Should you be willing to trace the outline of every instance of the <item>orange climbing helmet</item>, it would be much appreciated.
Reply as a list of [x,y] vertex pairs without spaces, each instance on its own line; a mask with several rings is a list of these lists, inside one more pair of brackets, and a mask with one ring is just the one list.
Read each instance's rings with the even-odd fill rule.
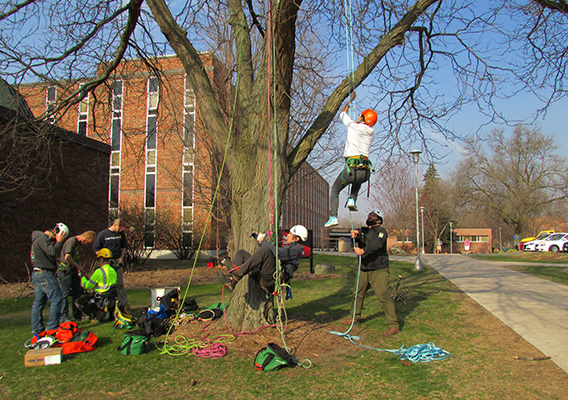
[[378,119],[377,113],[374,110],[370,109],[365,109],[367,110],[362,111],[360,115],[363,116],[365,124],[366,124],[371,127],[373,127],[376,123]]

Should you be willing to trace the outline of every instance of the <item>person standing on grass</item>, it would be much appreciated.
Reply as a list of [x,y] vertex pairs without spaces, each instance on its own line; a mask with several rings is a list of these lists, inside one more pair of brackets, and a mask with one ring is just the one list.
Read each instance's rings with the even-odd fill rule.
[[341,322],[345,324],[358,323],[361,319],[361,314],[364,298],[368,289],[372,287],[379,300],[386,317],[388,328],[382,335],[389,336],[397,334],[400,330],[394,304],[389,295],[388,289],[389,277],[389,261],[387,249],[387,241],[388,235],[386,229],[382,227],[383,220],[380,211],[372,211],[368,216],[366,221],[367,227],[363,227],[358,230],[352,230],[351,235],[356,241],[355,253],[360,257],[361,263],[361,268],[359,282],[354,291],[354,295],[351,304],[351,318],[345,318]]
[[50,303],[50,310],[47,330],[57,329],[59,325],[61,312],[61,304],[63,300],[59,283],[56,276],[57,266],[56,260],[61,250],[63,243],[69,232],[68,227],[62,223],[58,223],[52,230],[40,231],[33,231],[31,236],[32,240],[31,250],[32,278],[32,282],[34,289],[34,300],[31,313],[31,326],[33,335],[43,332],[46,328],[44,324],[43,312],[48,300]]
[[80,265],[82,245],[91,245],[94,241],[97,234],[93,231],[86,231],[80,235],[72,237],[66,240],[62,248],[60,258],[60,263],[58,271],[58,277],[62,293],[63,300],[61,311],[60,323],[69,321],[69,314],[68,297],[71,296],[72,300],[72,316],[74,321],[80,321],[82,316],[81,312],[73,303],[85,292],[81,286],[81,280],[79,276],[79,271],[85,272],[85,269]]

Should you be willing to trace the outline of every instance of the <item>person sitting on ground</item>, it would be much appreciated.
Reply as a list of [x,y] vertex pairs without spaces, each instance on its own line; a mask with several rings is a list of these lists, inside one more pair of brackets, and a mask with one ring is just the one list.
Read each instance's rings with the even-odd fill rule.
[[116,285],[117,281],[117,274],[114,268],[110,264],[112,257],[112,253],[108,248],[103,248],[97,252],[97,263],[99,266],[91,276],[90,278],[83,276],[84,271],[78,271],[81,278],[81,286],[87,290],[93,289],[94,293],[79,298],[75,303],[78,309],[79,309],[92,320],[96,318],[100,322],[109,320],[113,314],[116,303],[117,291]]
[[[231,270],[227,276],[223,275],[221,277],[223,281],[231,290],[237,281],[247,274],[258,283],[267,293],[273,293],[275,289],[276,253],[276,247],[265,238],[266,234],[258,234],[256,239],[259,244],[258,250],[252,255],[245,250],[240,250],[236,252],[232,261],[227,258],[222,262],[226,265],[231,265]],[[283,271],[283,282],[289,282],[295,272],[298,268],[304,248],[301,242],[306,241],[308,236],[308,231],[303,225],[296,225],[291,228],[286,240],[287,245],[278,249],[278,258],[281,263]]]

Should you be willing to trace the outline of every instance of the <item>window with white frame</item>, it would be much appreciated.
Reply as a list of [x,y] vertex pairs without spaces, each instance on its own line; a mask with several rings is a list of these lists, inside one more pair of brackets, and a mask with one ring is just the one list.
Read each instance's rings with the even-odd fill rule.
[[192,246],[193,222],[194,167],[194,160],[195,140],[194,136],[195,116],[195,94],[186,76],[185,80],[184,101],[183,147],[184,145],[183,160],[182,181],[183,185],[182,204],[182,230],[183,246]]
[[145,236],[144,245],[147,247],[153,247],[155,238],[155,218],[156,196],[157,133],[158,128],[157,119],[157,115],[159,99],[159,83],[157,77],[150,77],[147,82],[147,107],[146,130],[146,161],[145,194]]
[[47,88],[46,95],[46,114],[48,115],[47,120],[49,123],[53,124],[55,120],[55,116],[51,114],[53,111],[56,105],[56,99],[57,93],[56,86],[50,86]]
[[121,157],[122,119],[123,114],[122,110],[123,102],[123,81],[118,80],[113,83],[111,98],[111,122],[110,133],[111,147],[110,170],[109,205],[109,213],[115,215],[117,214],[120,202],[120,183],[121,161]]
[[88,114],[89,96],[89,92],[78,104],[78,109],[77,107],[78,113],[77,132],[79,135],[86,136],[87,134]]

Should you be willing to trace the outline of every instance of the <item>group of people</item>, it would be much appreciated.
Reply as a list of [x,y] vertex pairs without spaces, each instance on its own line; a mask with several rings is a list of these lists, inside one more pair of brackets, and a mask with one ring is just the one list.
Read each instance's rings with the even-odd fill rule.
[[[96,235],[92,230],[67,239],[69,229],[61,223],[51,230],[33,232],[31,256],[33,268],[32,277],[35,293],[31,319],[33,334],[41,332],[45,329],[42,312],[49,300],[51,304],[47,329],[55,329],[63,322],[69,320],[68,297],[71,296],[73,305],[72,312],[73,319],[79,320],[85,314],[100,320],[108,316],[108,300],[116,296],[120,310],[130,311],[123,280],[125,251],[127,246],[123,221],[117,218],[111,226]],[[394,304],[388,293],[389,263],[387,248],[387,231],[382,227],[383,219],[380,211],[373,211],[367,215],[366,226],[358,230],[350,230],[356,245],[354,251],[360,258],[360,278],[354,292],[351,308],[351,317],[341,321],[347,324],[360,322],[364,298],[368,289],[372,287],[381,304],[389,327],[383,334],[390,337],[400,331]],[[344,154],[345,166],[331,188],[330,203],[330,218],[324,226],[332,227],[337,225],[339,194],[347,185],[352,184],[347,204],[350,211],[357,211],[356,199],[361,185],[369,180],[372,168],[369,158],[370,147],[374,137],[374,126],[377,121],[377,113],[370,109],[363,110],[354,121],[347,115],[350,102],[356,98],[354,91],[339,115],[347,129],[347,136]],[[245,275],[249,275],[254,280],[269,294],[274,293],[277,261],[275,245],[266,240],[264,234],[257,234],[258,248],[253,254],[241,249],[235,253],[229,273],[219,276],[230,288]],[[289,282],[299,265],[304,248],[301,243],[307,241],[308,231],[303,225],[296,225],[290,229],[284,246],[278,252],[278,259],[282,264],[282,282]],[[85,269],[81,265],[81,246],[92,244],[97,256],[98,269],[87,279]],[[94,295],[83,296],[84,291],[94,288]]]
[[[116,300],[121,310],[129,311],[128,300],[123,280],[124,265],[127,243],[124,231],[125,225],[121,219],[116,219],[111,226],[101,231],[98,235],[93,231],[87,231],[77,236],[69,237],[69,229],[64,223],[58,223],[53,229],[32,232],[31,258],[32,266],[32,281],[35,295],[31,315],[32,335],[47,330],[56,329],[59,324],[70,320],[68,298],[72,298],[72,320],[81,320],[83,315],[100,320],[108,319]],[[84,245],[92,245],[96,255],[96,269],[89,278],[87,270],[81,263],[81,253]],[[49,300],[50,304],[49,318],[46,327],[42,314]],[[95,293],[86,294],[91,288]]]

